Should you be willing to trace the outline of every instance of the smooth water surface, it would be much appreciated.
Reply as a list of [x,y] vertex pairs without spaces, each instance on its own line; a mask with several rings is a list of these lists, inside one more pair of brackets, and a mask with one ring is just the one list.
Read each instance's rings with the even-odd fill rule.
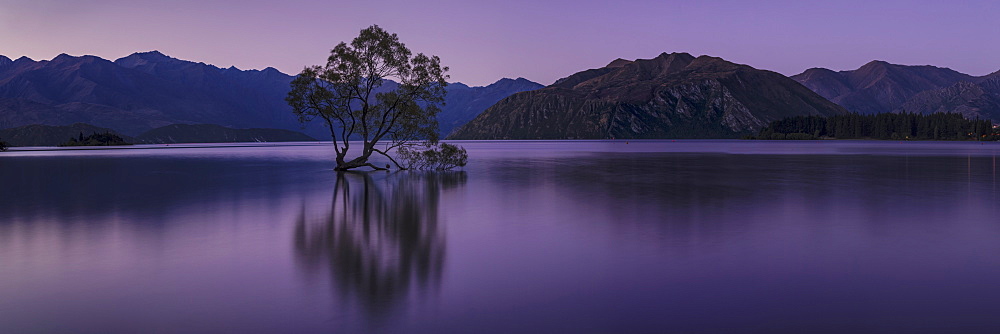
[[325,144],[189,146],[148,146],[103,150],[16,150],[0,154],[0,332],[144,332],[310,332],[505,333],[538,332],[770,333],[865,332],[1000,332],[1000,212],[997,200],[997,143],[821,141],[793,142],[739,141],[500,141],[459,143],[468,149],[471,161],[464,171],[447,173],[385,172],[338,174],[332,171],[332,150]]

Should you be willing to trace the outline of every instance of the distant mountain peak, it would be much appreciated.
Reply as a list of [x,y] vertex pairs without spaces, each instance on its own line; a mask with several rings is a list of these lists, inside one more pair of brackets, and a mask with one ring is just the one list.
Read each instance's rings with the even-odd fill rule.
[[64,53],[62,53],[50,60],[50,62],[57,63],[61,63],[66,62],[71,63],[86,62],[103,61],[105,60],[97,56],[89,55],[75,56]]
[[861,67],[870,66],[881,66],[894,65],[886,61],[880,60],[872,60]]
[[682,57],[689,58],[695,58],[694,56],[689,53],[685,52],[675,52],[673,53],[663,52],[656,58]]
[[137,52],[125,57],[120,58],[114,61],[114,63],[127,68],[134,68],[148,64],[165,63],[184,63],[185,61],[168,56],[156,50],[143,52]]
[[166,55],[156,50],[141,52],[136,52],[125,57],[119,58],[116,62],[120,60],[127,59],[142,59],[142,60],[159,62],[168,61],[181,61],[181,60]]
[[694,57],[694,56],[685,52],[667,53],[665,52],[652,59],[639,59],[626,65],[632,65],[644,62],[663,64],[668,67],[678,66],[682,67],[686,66],[696,59],[710,58],[722,60],[720,58],[705,56]]
[[819,67],[814,67],[806,70],[802,73],[811,72],[835,72],[833,73],[837,72],[832,70],[831,69]]
[[833,70],[825,68],[817,67],[813,67],[815,68],[810,68],[806,70],[797,76],[802,76],[806,77],[818,75],[825,75],[836,74],[837,72]]
[[13,63],[13,60],[5,56],[1,55],[0,56],[0,66],[4,66]]
[[604,67],[607,68],[619,68],[632,63],[632,61],[621,58],[617,58]]
[[148,59],[156,58],[160,58],[175,59],[171,57],[164,54],[157,50],[151,50],[153,51],[139,52],[134,53],[131,55],[140,56],[141,56]]
[[532,82],[522,77],[519,77],[515,79],[504,77],[494,82],[494,84],[498,83],[509,82]]
[[26,56],[22,56],[13,61],[15,62],[13,63],[28,62],[34,62],[34,60]]
[[[515,78],[517,79],[503,78],[485,87],[487,88],[498,88],[506,90],[520,91],[537,89],[543,87],[543,85],[534,82],[526,79],[522,77]],[[513,90],[512,87],[519,87]]]

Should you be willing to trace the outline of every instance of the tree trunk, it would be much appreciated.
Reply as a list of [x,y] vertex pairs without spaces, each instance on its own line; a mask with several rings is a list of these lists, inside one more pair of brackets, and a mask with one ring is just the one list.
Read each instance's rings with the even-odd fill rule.
[[372,152],[367,152],[360,156],[349,161],[344,162],[343,157],[338,156],[338,160],[337,165],[335,168],[336,171],[345,171],[356,168],[363,167],[370,167],[377,170],[387,170],[387,168],[379,167],[367,162]]

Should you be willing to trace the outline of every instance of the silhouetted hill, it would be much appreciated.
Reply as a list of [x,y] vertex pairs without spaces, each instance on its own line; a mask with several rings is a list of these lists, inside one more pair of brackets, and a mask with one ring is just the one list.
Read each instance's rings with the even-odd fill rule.
[[783,75],[729,62],[719,58],[704,56],[696,58],[686,53],[664,53],[653,59],[615,60],[606,67],[578,72],[542,89],[515,94],[502,100],[475,119],[452,133],[451,138],[458,139],[657,138],[728,138],[755,132],[774,120],[792,116],[809,115],[827,116],[846,113],[845,110]]
[[155,144],[174,143],[213,143],[236,142],[278,142],[301,141],[316,141],[316,139],[302,133],[288,130],[278,129],[253,128],[249,129],[233,129],[211,124],[173,124],[148,131],[140,135],[136,139],[143,143]]
[[802,73],[791,77],[822,96],[852,112],[867,114],[890,112],[897,110],[910,98],[923,91],[945,88],[962,81],[973,81],[974,77],[950,69],[931,66],[911,66],[891,64],[883,61],[872,61],[855,70],[836,72],[828,69],[818,68],[809,69]]

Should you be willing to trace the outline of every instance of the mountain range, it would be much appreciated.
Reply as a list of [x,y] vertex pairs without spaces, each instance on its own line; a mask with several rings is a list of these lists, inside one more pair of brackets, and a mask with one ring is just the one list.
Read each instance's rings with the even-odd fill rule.
[[978,77],[958,72],[951,69],[932,66],[913,66],[892,64],[882,61],[872,61],[855,70],[837,71],[821,68],[813,68],[791,77],[826,98],[844,107],[849,111],[864,114],[872,114],[890,112],[908,112],[926,114],[937,112],[960,113],[967,118],[989,119],[1000,123],[1000,71],[984,76]]
[[[773,120],[793,116],[816,115],[826,116],[852,112],[866,114],[904,111],[925,114],[937,112],[959,113],[968,118],[989,119],[1000,124],[1000,72],[978,77],[935,66],[911,66],[872,61],[855,70],[837,71],[816,67],[790,77],[708,56],[695,57],[686,53],[664,53],[654,58],[633,60],[617,59],[603,67],[581,71],[546,86],[521,78],[501,80],[481,88],[453,82],[447,86],[446,102],[438,116],[440,134],[455,139],[655,138],[730,138],[755,132]],[[160,128],[206,140],[205,134],[216,134],[223,140],[248,136],[218,128],[165,127],[175,124],[213,124],[224,128],[264,130],[269,128],[303,132],[312,138],[327,139],[330,133],[319,124],[300,124],[284,100],[293,77],[270,67],[262,70],[241,70],[176,59],[155,51],[138,53],[112,61],[93,56],[60,55],[51,60],[36,61],[23,56],[15,61],[0,55],[0,129],[36,124],[59,125],[86,123],[133,137]],[[389,81],[382,89],[391,89],[396,83]],[[268,136],[287,137],[282,134],[268,132]]]
[[[329,132],[319,124],[301,125],[284,100],[293,77],[270,67],[260,70],[241,70],[234,67],[225,68],[173,58],[156,51],[134,54],[112,61],[93,56],[73,56],[62,54],[51,60],[36,61],[26,57],[15,60],[0,55],[0,129],[34,124],[57,125],[85,123],[104,128],[109,128],[126,135],[135,136],[152,129],[174,124],[214,124],[232,128],[272,128],[301,131],[317,138],[329,138]],[[495,102],[515,92],[539,88],[539,84],[520,78],[500,80],[486,87],[471,87],[457,82],[446,87],[449,93],[439,116],[442,131],[450,131],[454,126],[470,119]]]
[[695,57],[686,53],[664,53],[652,59],[615,60],[604,67],[582,71],[559,80],[546,88],[514,94],[502,100],[453,133],[451,139],[579,139],[632,138],[730,138],[755,132],[772,121],[792,116],[809,115],[832,116],[848,111],[783,75],[726,61],[720,58],[705,56]]

